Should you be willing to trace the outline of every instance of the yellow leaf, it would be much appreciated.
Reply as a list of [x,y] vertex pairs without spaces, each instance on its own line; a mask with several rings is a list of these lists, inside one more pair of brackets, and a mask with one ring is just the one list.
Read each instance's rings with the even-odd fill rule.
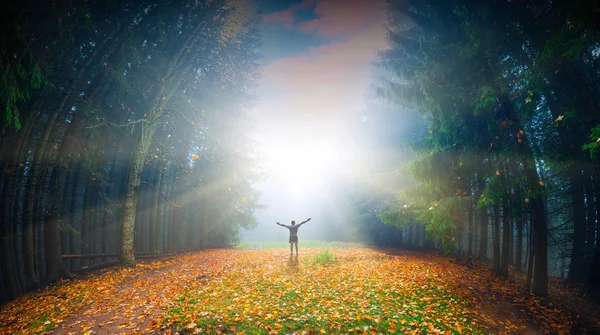
[[193,156],[192,154],[192,160],[195,160],[199,158],[199,155],[194,154]]
[[318,330],[320,331],[320,333],[324,334],[327,332],[323,329]]

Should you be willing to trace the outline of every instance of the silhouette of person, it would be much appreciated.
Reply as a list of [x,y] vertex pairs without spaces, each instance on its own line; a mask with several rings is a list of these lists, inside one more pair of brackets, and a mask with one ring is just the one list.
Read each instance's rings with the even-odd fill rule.
[[297,232],[299,227],[304,224],[311,220],[311,218],[308,218],[308,219],[296,225],[294,220],[291,221],[291,225],[285,225],[278,222],[275,223],[278,225],[284,227],[288,229],[290,233],[289,239],[290,247],[290,252],[292,256],[293,254],[293,247],[295,243],[296,253],[297,256],[298,254],[298,239]]

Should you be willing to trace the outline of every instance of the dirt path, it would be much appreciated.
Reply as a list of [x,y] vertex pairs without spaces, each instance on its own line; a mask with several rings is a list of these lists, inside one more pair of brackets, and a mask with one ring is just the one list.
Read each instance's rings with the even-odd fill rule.
[[[222,272],[227,261],[223,259],[222,253],[212,252],[208,252],[183,255],[162,261],[158,267],[152,261],[139,263],[134,270],[129,271],[117,268],[115,272],[122,271],[126,272],[118,284],[111,287],[102,287],[98,288],[101,299],[93,300],[81,310],[61,323],[51,333],[56,334],[79,334],[83,333],[96,334],[114,334],[121,333],[138,334],[155,333],[158,326],[157,321],[171,302],[193,282],[206,281]],[[103,275],[111,276],[110,272]]]

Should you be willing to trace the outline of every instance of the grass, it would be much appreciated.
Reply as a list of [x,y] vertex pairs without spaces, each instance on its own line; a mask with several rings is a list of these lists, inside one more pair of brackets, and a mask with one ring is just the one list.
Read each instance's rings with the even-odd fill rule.
[[334,263],[337,262],[337,257],[333,254],[331,253],[327,250],[315,254],[314,259],[314,263],[322,265],[329,265]]
[[[362,245],[360,243],[333,241],[329,242],[320,240],[300,240],[298,244],[299,249],[306,248],[342,248],[355,247],[359,247]],[[244,249],[250,246],[255,247],[259,246],[263,249],[270,249],[289,248],[290,246],[287,241],[239,241],[241,242],[233,246],[233,248],[238,249]]]
[[248,241],[242,241],[233,246],[234,249],[244,249],[252,244]]

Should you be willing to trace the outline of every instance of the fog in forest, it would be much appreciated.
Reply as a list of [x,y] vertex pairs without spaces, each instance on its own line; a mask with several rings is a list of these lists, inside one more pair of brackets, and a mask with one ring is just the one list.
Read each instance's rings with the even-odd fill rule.
[[[407,263],[435,257],[436,261],[489,275],[503,292],[517,292],[507,284],[518,283],[518,296],[505,297],[505,302],[521,301],[524,305],[548,308],[545,321],[554,313],[548,300],[569,290],[576,305],[600,300],[600,8],[599,1],[519,0],[474,1],[454,0],[225,0],[21,1],[9,0],[0,3],[0,304],[16,302],[30,292],[61,285],[80,274],[117,265],[123,275],[161,266],[189,278],[172,283],[207,282],[231,269],[229,255],[250,256],[248,241],[278,241],[277,246],[259,253],[262,260],[287,252],[289,230],[276,225],[312,219],[298,230],[300,248],[305,240],[334,241],[345,248],[360,243],[370,248],[346,248],[346,256],[358,252],[394,273]],[[67,316],[44,316],[27,322],[36,327],[32,334],[50,331]],[[184,319],[190,332],[201,332],[196,311],[181,319],[152,324],[163,330]],[[305,258],[305,265],[334,260],[335,256],[314,251],[315,261]],[[379,255],[387,251],[421,256],[392,260]],[[0,318],[0,334],[8,324],[20,329],[14,319]],[[335,333],[332,327],[321,325],[308,333]],[[258,332],[278,332],[285,320]],[[366,321],[356,314],[357,326],[337,333],[353,332]],[[68,302],[84,305],[85,298],[69,296]],[[199,264],[208,264],[212,273],[198,273]],[[440,325],[422,324],[421,330],[432,332]],[[463,333],[462,326],[438,332]],[[395,321],[386,325],[393,334],[399,326]],[[234,332],[217,326],[216,333]],[[16,308],[6,315],[22,316]],[[555,327],[547,333],[567,333]],[[418,281],[420,275],[402,273]],[[176,292],[162,287],[155,292]],[[148,306],[153,297],[137,305]],[[292,325],[288,334],[301,329]]]

